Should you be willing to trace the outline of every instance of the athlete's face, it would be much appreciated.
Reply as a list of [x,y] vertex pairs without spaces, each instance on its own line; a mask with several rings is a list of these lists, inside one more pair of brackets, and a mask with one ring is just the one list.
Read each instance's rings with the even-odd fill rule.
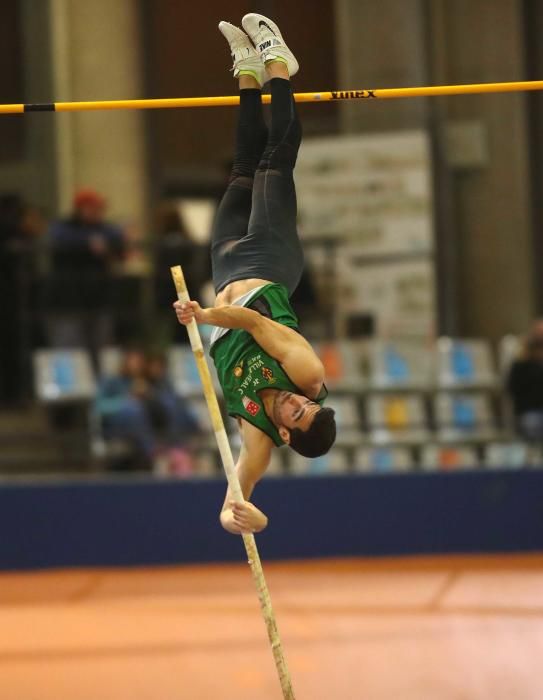
[[297,428],[305,432],[310,426],[316,413],[320,410],[320,406],[303,395],[296,394],[282,390],[278,396],[274,405],[274,416],[276,424],[279,426],[279,432],[282,438],[288,443],[289,430]]

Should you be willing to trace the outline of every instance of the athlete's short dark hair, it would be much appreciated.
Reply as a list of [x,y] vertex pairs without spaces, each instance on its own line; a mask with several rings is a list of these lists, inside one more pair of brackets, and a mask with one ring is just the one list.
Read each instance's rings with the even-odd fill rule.
[[320,409],[316,414],[307,432],[297,428],[290,430],[290,447],[303,456],[310,458],[315,458],[325,454],[329,451],[336,438],[336,425],[334,417],[335,413],[333,409],[327,407]]

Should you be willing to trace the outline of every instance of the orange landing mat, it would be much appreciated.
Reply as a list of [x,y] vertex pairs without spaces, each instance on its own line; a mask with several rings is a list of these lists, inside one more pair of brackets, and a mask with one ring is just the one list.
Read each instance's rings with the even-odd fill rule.
[[[543,696],[543,556],[515,556],[315,561],[264,565],[298,700],[541,700]],[[208,565],[130,570],[82,570],[0,575],[0,700],[282,700],[250,573],[246,565]]]

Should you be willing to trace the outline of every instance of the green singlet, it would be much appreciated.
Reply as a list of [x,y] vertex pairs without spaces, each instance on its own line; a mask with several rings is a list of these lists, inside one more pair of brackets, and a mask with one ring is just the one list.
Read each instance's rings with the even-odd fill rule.
[[[214,361],[221,386],[223,391],[228,412],[231,416],[242,418],[268,435],[278,447],[284,444],[275,426],[267,415],[259,392],[265,389],[283,390],[305,395],[288,376],[278,361],[273,358],[262,349],[248,332],[240,329],[230,329],[218,337],[222,330],[217,328],[214,334],[210,353]],[[251,292],[234,303],[250,308],[283,325],[297,329],[298,320],[290,304],[287,288],[280,284],[270,283]],[[327,395],[327,389],[323,386],[316,400],[321,406]]]

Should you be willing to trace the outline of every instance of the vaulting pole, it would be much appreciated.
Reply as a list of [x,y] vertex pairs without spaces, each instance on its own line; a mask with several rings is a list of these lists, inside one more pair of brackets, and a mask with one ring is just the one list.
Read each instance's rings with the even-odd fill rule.
[[[298,93],[294,95],[296,101],[314,103],[353,100],[391,99],[402,98],[514,92],[543,90],[543,80],[541,81],[530,81],[472,84],[441,86],[327,91],[320,92]],[[66,112],[92,110],[147,109],[205,107],[234,106],[239,104],[239,96],[226,96],[222,97],[200,97],[121,100],[24,104],[8,104],[0,105],[0,114],[10,114],[34,112]],[[271,97],[266,94],[262,96],[263,103],[270,103]]]
[[[195,358],[217,443],[230,490],[235,501],[240,502],[244,501],[227,435],[203,347],[197,324],[194,319],[186,326]],[[250,567],[257,590],[258,596],[283,694],[284,700],[296,700],[282,647],[267,585],[265,580],[261,562],[253,534],[243,534],[243,539]],[[173,266],[171,270],[179,301],[186,303],[190,301],[181,266]]]

